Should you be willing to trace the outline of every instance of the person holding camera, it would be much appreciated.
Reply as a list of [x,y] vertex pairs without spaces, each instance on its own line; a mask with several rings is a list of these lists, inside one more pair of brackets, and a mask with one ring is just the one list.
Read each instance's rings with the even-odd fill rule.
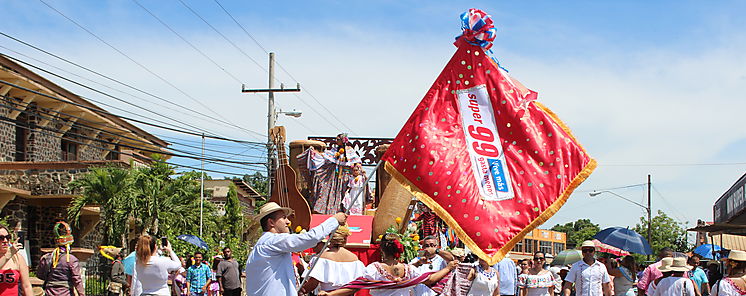
[[181,266],[180,260],[172,250],[170,243],[166,240],[162,250],[170,257],[157,256],[156,239],[148,235],[141,235],[136,246],[136,261],[135,268],[138,279],[141,285],[141,295],[147,295],[170,296],[171,294],[168,284],[169,273],[178,270]]

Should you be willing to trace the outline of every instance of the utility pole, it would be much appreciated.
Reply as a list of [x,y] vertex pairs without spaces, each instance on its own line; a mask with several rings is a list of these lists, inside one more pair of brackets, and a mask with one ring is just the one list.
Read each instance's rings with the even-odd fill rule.
[[[275,56],[274,52],[269,52],[269,83],[267,89],[245,89],[245,85],[242,85],[242,93],[268,93],[268,126],[267,131],[268,131],[275,127],[277,117],[277,113],[274,102],[274,92],[300,92],[300,84],[298,83],[296,89],[285,89],[283,84],[281,84],[280,88],[276,89],[274,84],[275,78]],[[267,187],[268,195],[271,196],[272,184],[272,178],[273,172],[277,165],[274,155],[276,148],[273,141],[270,137],[268,132],[267,154],[268,158],[267,163]]]
[[199,230],[200,238],[202,238],[203,232],[203,214],[204,192],[204,151],[205,141],[204,132],[202,135],[202,148],[200,161],[201,163],[200,188],[200,228]]
[[[647,206],[648,221],[647,238],[650,245],[651,243],[651,250],[652,248],[652,242],[651,229],[652,225],[651,210],[652,212],[651,203],[651,176],[652,175],[648,174],[647,183],[648,190],[647,191],[648,195]],[[650,259],[650,255],[648,255],[648,260]]]

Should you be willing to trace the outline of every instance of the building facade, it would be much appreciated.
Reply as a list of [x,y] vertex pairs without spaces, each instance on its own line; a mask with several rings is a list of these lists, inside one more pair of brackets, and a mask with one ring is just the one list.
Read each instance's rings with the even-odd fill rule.
[[[126,167],[144,165],[150,162],[152,153],[164,151],[168,143],[109,113],[92,103],[31,71],[8,58],[0,55],[0,213],[10,226],[26,231],[26,243],[29,247],[30,263],[33,269],[42,253],[41,248],[53,247],[52,227],[55,221],[67,218],[67,207],[77,193],[67,187],[68,183],[95,166],[119,166]],[[99,209],[94,205],[83,210],[80,224],[74,228],[75,242],[74,247],[93,249],[100,243],[101,238],[96,228],[99,218]]]
[[533,256],[534,253],[540,251],[554,256],[566,249],[566,233],[541,229],[534,229],[534,230],[526,234],[523,240],[517,243],[509,254],[510,258],[517,259],[529,258]]

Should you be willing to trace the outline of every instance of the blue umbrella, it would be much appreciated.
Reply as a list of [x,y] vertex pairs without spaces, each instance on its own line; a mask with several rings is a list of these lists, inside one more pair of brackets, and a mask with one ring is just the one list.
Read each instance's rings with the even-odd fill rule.
[[196,236],[192,235],[181,235],[176,238],[184,241],[206,250],[210,248],[209,247],[207,243],[200,238]]
[[647,255],[651,255],[653,252],[647,240],[639,234],[634,231],[627,228],[619,227],[610,227],[599,232],[593,237],[604,243],[613,246],[632,253]]
[[[699,246],[698,246],[694,249],[694,253],[699,255],[707,259],[714,259],[718,260],[723,256],[719,253],[722,249],[723,250],[721,246],[709,244],[704,244]],[[715,252],[715,256],[713,256],[713,248]]]

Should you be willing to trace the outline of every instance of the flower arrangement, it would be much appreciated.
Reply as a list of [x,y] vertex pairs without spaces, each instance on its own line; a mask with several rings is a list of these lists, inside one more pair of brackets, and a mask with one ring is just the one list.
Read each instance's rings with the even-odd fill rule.
[[[417,257],[417,253],[420,248],[419,237],[416,226],[412,227],[412,223],[406,227],[403,233],[399,234],[399,230],[401,227],[402,220],[399,216],[395,220],[396,225],[392,225],[386,230],[386,234],[395,234],[399,237],[399,241],[404,250],[403,251],[399,259],[401,261],[407,263],[413,259]],[[379,235],[377,240],[379,243],[383,236],[383,235]]]

